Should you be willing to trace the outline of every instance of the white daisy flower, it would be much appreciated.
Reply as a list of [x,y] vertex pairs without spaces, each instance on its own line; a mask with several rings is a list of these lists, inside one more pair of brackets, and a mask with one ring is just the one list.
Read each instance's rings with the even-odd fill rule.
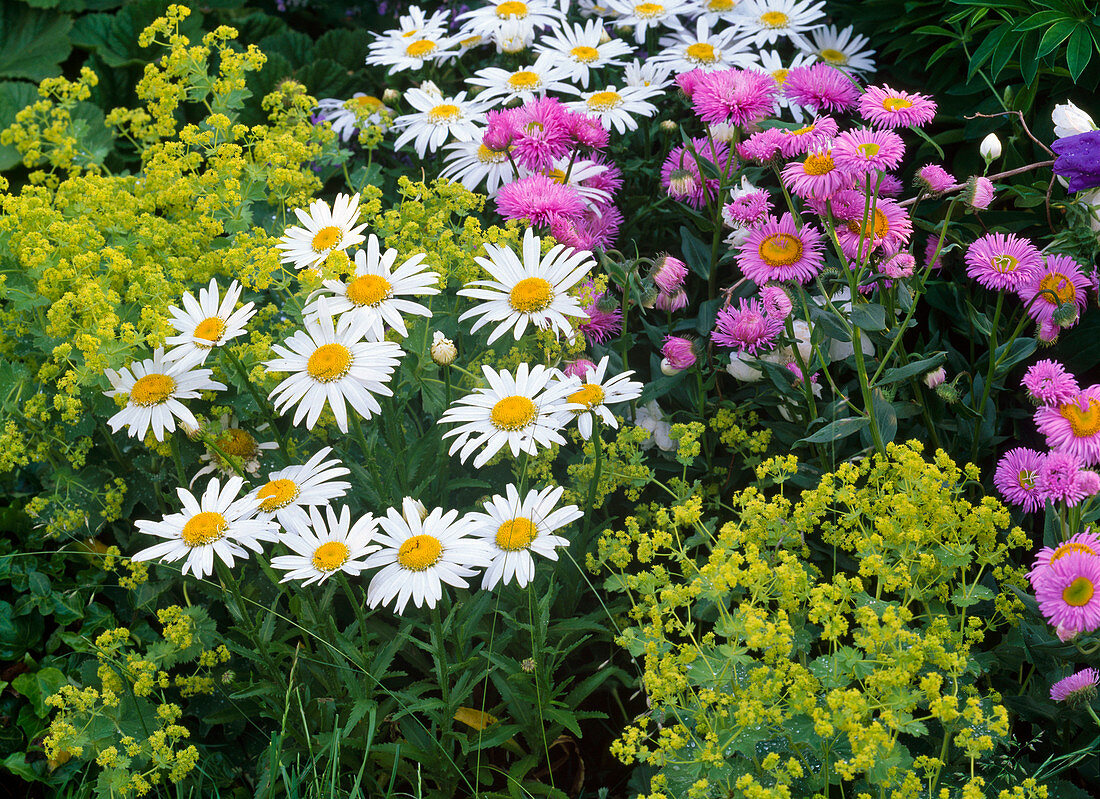
[[624,76],[624,85],[635,88],[648,89],[651,96],[658,96],[664,92],[662,91],[673,83],[672,72],[671,68],[666,65],[648,60],[644,63],[636,59],[632,63],[627,65]]
[[318,115],[322,121],[330,122],[333,131],[345,142],[355,136],[361,125],[377,125],[388,131],[389,125],[382,112],[388,110],[383,101],[373,96],[358,92],[348,99],[326,98],[318,101]]
[[357,251],[354,259],[355,271],[348,283],[338,280],[324,280],[324,289],[313,293],[303,310],[303,317],[309,319],[321,316],[320,305],[322,296],[327,302],[327,312],[339,317],[336,328],[339,334],[353,325],[361,325],[367,339],[382,340],[386,324],[404,337],[409,335],[401,314],[408,314],[431,317],[431,310],[417,303],[401,297],[438,294],[439,273],[426,270],[424,253],[413,255],[395,269],[394,264],[398,251],[390,247],[382,254],[377,236],[373,233],[368,237],[366,250]]
[[537,97],[543,97],[548,90],[569,92],[572,88],[569,84],[560,82],[568,77],[567,70],[555,64],[552,57],[545,53],[538,56],[534,64],[522,66],[514,70],[507,70],[497,67],[491,67],[479,70],[474,77],[466,78],[466,84],[483,88],[477,96],[479,101],[492,101],[496,104],[507,103],[517,100],[524,102],[531,102]]
[[746,32],[757,47],[774,43],[782,36],[789,37],[798,47],[806,46],[803,34],[823,26],[824,10],[824,0],[745,0],[738,7],[733,21],[742,31]]
[[495,495],[483,503],[485,513],[475,512],[467,515],[473,536],[484,539],[493,557],[483,576],[481,589],[490,590],[499,583],[506,585],[514,580],[520,589],[532,581],[535,567],[532,553],[554,560],[558,559],[556,548],[568,546],[569,540],[553,533],[583,516],[581,510],[575,505],[554,509],[565,489],[559,487],[547,487],[540,491],[532,489],[522,501],[516,487],[510,484],[506,488],[506,496]]
[[701,17],[696,23],[694,33],[688,30],[681,29],[659,39],[659,46],[665,49],[651,57],[650,61],[667,65],[679,73],[700,69],[707,72],[734,67],[744,68],[754,66],[756,61],[746,39],[739,39],[740,31],[735,27],[728,27],[719,32],[710,30],[710,23]]
[[471,333],[491,322],[499,322],[487,341],[491,344],[512,326],[517,341],[530,323],[541,329],[551,328],[573,340],[575,333],[568,316],[584,321],[588,318],[576,298],[569,295],[569,290],[587,275],[595,264],[589,251],[578,251],[557,243],[545,256],[540,257],[541,239],[527,228],[522,245],[522,261],[510,248],[484,243],[489,257],[475,257],[476,261],[492,276],[493,280],[475,280],[459,291],[459,295],[485,301],[459,316],[459,320],[481,316],[471,329]]
[[370,36],[381,39],[408,39],[417,38],[425,34],[440,34],[446,30],[450,21],[450,11],[445,8],[438,9],[429,16],[418,6],[410,6],[407,14],[399,16],[397,28],[387,30],[380,33],[370,32]]
[[810,32],[809,41],[804,43],[808,53],[835,67],[856,74],[868,73],[875,71],[874,50],[864,49],[871,43],[868,38],[854,32],[853,26],[849,26],[839,31],[835,25],[829,25]]
[[598,176],[608,170],[608,166],[589,159],[579,158],[572,160],[566,156],[553,160],[547,175],[562,184],[571,186],[584,200],[588,207],[597,210],[601,206],[606,206],[611,200],[611,195],[605,191],[585,184],[584,182]]
[[[606,354],[595,369],[589,369],[579,387],[567,396],[567,402],[580,407],[572,412],[576,415],[579,432],[586,441],[591,438],[593,430],[593,416],[598,416],[601,421],[613,428],[618,428],[618,422],[608,406],[637,399],[642,394],[643,384],[629,379],[635,372],[630,370],[605,379],[609,358]],[[567,379],[563,374],[560,379]]]
[[736,15],[738,6],[741,0],[696,0],[688,14],[705,21],[712,26],[719,23],[730,23]]
[[502,21],[490,35],[490,39],[495,46],[497,54],[515,54],[524,51],[533,44],[536,33],[536,28],[530,21],[510,18]]
[[636,43],[640,45],[645,44],[647,31],[652,27],[664,27],[679,28],[680,24],[676,15],[689,13],[690,6],[687,0],[644,0],[640,3],[636,0],[606,0],[606,4],[619,15],[614,25],[633,29]]
[[393,145],[396,150],[411,141],[419,157],[424,158],[427,152],[434,152],[451,137],[461,141],[480,140],[481,131],[477,124],[485,122],[484,107],[480,102],[466,101],[466,92],[447,98],[416,88],[407,91],[403,97],[417,110],[413,113],[397,117],[394,121],[394,128],[404,129]]
[[562,12],[544,0],[528,0],[524,3],[517,0],[497,0],[458,15],[455,19],[464,21],[463,29],[464,33],[493,37],[505,22],[532,32],[537,28],[556,27],[564,20]]
[[352,196],[338,194],[331,209],[326,200],[318,199],[310,204],[308,212],[295,208],[295,214],[302,225],[289,228],[275,247],[284,251],[280,260],[285,263],[292,263],[299,269],[316,267],[323,262],[331,252],[345,250],[364,241],[364,236],[360,232],[366,227],[366,223],[356,226],[360,213],[358,193]]
[[[760,50],[758,54],[760,70],[770,74],[781,89],[791,69],[813,63],[813,58],[802,53],[795,53],[788,62],[775,50]],[[786,97],[780,91],[776,96],[776,105],[779,110],[786,109],[795,121],[800,123],[808,116],[802,106]]]
[[484,364],[482,370],[489,384],[489,388],[480,388],[451,404],[440,419],[439,424],[455,424],[459,425],[443,434],[443,438],[455,437],[448,454],[460,451],[461,463],[476,449],[484,447],[474,461],[475,468],[479,468],[507,444],[514,458],[521,452],[536,454],[539,444],[543,447],[566,442],[559,432],[575,407],[566,402],[565,397],[578,387],[578,382],[552,380],[555,372],[540,364],[531,367],[525,362],[519,365],[514,376],[506,370],[498,372]]
[[271,567],[288,572],[279,582],[302,581],[302,586],[321,583],[339,571],[357,577],[367,566],[363,558],[381,549],[379,545],[371,543],[379,522],[369,513],[350,525],[350,509],[345,505],[338,516],[331,507],[326,506],[327,524],[318,507],[310,507],[310,525],[280,538],[280,541],[297,554],[277,556],[271,559]]
[[556,64],[566,71],[567,79],[587,89],[592,71],[611,65],[625,66],[619,57],[631,55],[633,48],[627,43],[618,39],[608,38],[602,22],[589,19],[585,24],[564,25],[561,29],[546,36],[534,48],[537,52],[549,54]]
[[618,88],[612,84],[601,89],[580,93],[581,100],[572,101],[565,104],[570,109],[584,113],[589,116],[598,119],[606,130],[614,129],[620,134],[637,129],[638,125],[635,116],[652,117],[657,111],[657,107],[646,100],[653,95],[650,89],[626,86]]
[[337,334],[325,298],[320,298],[320,315],[304,321],[305,330],[296,331],[285,343],[286,347],[273,344],[273,351],[281,357],[265,362],[268,371],[293,373],[270,393],[280,414],[297,404],[293,424],[297,425],[305,418],[307,429],[312,429],[327,402],[334,414],[341,433],[348,433],[346,401],[363,418],[367,419],[382,409],[374,395],[393,396],[387,385],[403,352],[397,343],[385,341],[363,341],[363,327],[354,325]]
[[485,193],[490,197],[494,197],[500,187],[515,179],[515,171],[506,150],[494,150],[484,145],[478,140],[448,144],[443,149],[450,152],[445,157],[446,164],[439,176],[457,181],[470,191],[478,191],[484,181]]
[[[274,442],[260,442],[250,433],[240,428],[238,418],[223,413],[219,421],[219,429],[212,434],[214,449],[208,445],[205,452],[200,456],[200,461],[206,464],[191,479],[191,486],[201,476],[217,472],[227,477],[231,477],[237,474],[225,456],[229,456],[239,461],[245,472],[251,475],[256,474],[259,469],[261,456],[264,451],[278,449],[278,444]],[[265,429],[269,426],[265,424],[257,428],[257,432]]]
[[216,280],[212,278],[208,287],[200,289],[198,301],[189,291],[182,296],[183,310],[173,306],[169,310],[173,318],[170,323],[180,334],[166,338],[165,345],[176,345],[166,353],[166,359],[193,366],[202,364],[212,349],[246,333],[245,323],[255,314],[252,301],[233,311],[242,291],[240,284],[234,280],[230,285],[223,299],[219,303],[219,290]]
[[291,532],[298,532],[308,527],[309,523],[306,508],[327,505],[331,500],[344,496],[351,486],[349,482],[336,479],[351,473],[337,458],[326,460],[332,453],[332,447],[324,447],[316,453],[304,464],[290,466],[269,474],[267,483],[253,490],[250,494],[257,502],[257,518],[264,520],[277,519],[279,524]]
[[420,70],[428,63],[441,63],[458,56],[458,42],[454,39],[434,30],[425,30],[407,38],[381,38],[371,43],[365,63],[371,66],[390,66],[388,74],[392,75],[405,70]]
[[582,17],[589,18],[598,18],[612,20],[616,15],[615,10],[610,7],[606,0],[579,0],[577,6]]
[[128,395],[127,405],[107,421],[114,433],[126,425],[130,436],[143,439],[150,426],[158,442],[163,440],[165,432],[175,431],[175,418],[179,418],[182,426],[197,430],[199,426],[194,416],[180,400],[198,398],[203,391],[226,390],[226,385],[210,379],[212,369],[196,369],[181,361],[170,362],[165,356],[162,348],[156,348],[152,358],[133,362],[119,372],[108,368],[105,373],[113,389],[103,393],[107,396]]
[[217,478],[212,478],[199,500],[184,488],[176,488],[184,511],[165,516],[162,521],[140,520],[135,523],[139,532],[167,539],[131,556],[132,561],[158,560],[173,562],[186,558],[182,573],[190,572],[200,579],[213,572],[215,554],[229,567],[233,566],[235,558],[247,558],[246,548],[258,552],[263,551],[259,541],[274,541],[278,539],[276,523],[253,518],[257,503],[250,497],[236,499],[244,481],[239,476],[227,480],[223,489]]
[[367,568],[382,567],[373,577],[368,588],[367,600],[370,607],[387,604],[396,598],[395,611],[400,614],[411,599],[417,608],[425,604],[432,609],[442,596],[442,583],[457,587],[469,587],[466,579],[476,574],[474,567],[484,567],[490,563],[488,548],[482,540],[468,537],[469,522],[460,518],[457,509],[445,512],[439,507],[424,515],[418,502],[406,497],[402,504],[402,513],[391,507],[379,522],[382,531],[375,534],[375,539],[383,548],[366,559]]

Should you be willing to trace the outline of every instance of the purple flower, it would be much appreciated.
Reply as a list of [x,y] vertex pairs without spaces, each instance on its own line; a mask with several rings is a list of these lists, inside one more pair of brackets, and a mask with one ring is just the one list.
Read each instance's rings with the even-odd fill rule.
[[1052,168],[1056,174],[1069,179],[1068,191],[1077,192],[1087,189],[1100,186],[1100,131],[1088,131],[1060,139],[1051,144],[1051,148],[1058,156]]
[[731,306],[721,309],[717,315],[713,339],[716,344],[753,355],[759,351],[771,349],[774,345],[776,337],[783,328],[783,321],[766,314],[763,303],[756,299],[742,299],[737,306]]

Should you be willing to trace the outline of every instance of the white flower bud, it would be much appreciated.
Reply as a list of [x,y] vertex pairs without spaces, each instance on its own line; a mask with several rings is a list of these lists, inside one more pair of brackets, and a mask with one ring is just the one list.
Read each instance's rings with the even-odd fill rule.
[[394,104],[401,96],[401,92],[393,88],[387,88],[383,93],[382,98],[383,102],[389,105]]
[[667,376],[672,376],[678,374],[683,370],[672,365],[667,358],[662,358],[660,365],[662,373]]
[[989,133],[982,141],[979,147],[979,152],[981,156],[987,164],[1000,157],[1002,150],[1001,142],[995,133]]
[[1060,138],[1096,130],[1097,126],[1090,115],[1078,108],[1074,103],[1067,101],[1066,103],[1056,105],[1052,113],[1052,120],[1054,124],[1054,131],[1056,138]]
[[442,332],[436,331],[434,335],[433,342],[430,348],[430,354],[433,361],[440,366],[448,366],[454,361],[457,355],[457,349],[453,341],[445,337]]

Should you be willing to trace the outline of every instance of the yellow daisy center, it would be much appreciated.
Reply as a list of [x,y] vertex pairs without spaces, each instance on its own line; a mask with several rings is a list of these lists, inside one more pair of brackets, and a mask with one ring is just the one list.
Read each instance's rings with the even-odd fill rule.
[[352,360],[351,352],[346,346],[336,343],[329,343],[318,347],[310,356],[307,363],[307,371],[309,375],[319,382],[325,383],[337,380],[344,376],[350,368]]
[[1043,277],[1040,282],[1040,290],[1053,292],[1058,301],[1052,300],[1049,294],[1043,293],[1038,295],[1052,305],[1074,302],[1076,295],[1076,288],[1070,279],[1061,273],[1053,272]]
[[537,88],[541,83],[541,77],[535,72],[528,70],[520,70],[513,74],[507,79],[507,83],[515,90],[519,91]]
[[1097,553],[1090,547],[1084,543],[1076,542],[1068,542],[1062,544],[1056,548],[1050,558],[1050,563],[1072,553],[1081,553],[1095,556]]
[[382,101],[376,97],[368,95],[353,98],[345,103],[345,107],[355,107],[362,110],[371,111],[376,111],[384,105]]
[[590,409],[603,403],[605,392],[601,386],[597,384],[584,384],[579,390],[569,395],[567,399],[569,403],[584,405],[586,409]]
[[339,227],[330,225],[322,228],[314,235],[311,244],[313,250],[318,253],[322,252],[335,246],[340,243],[343,234]]
[[785,13],[778,11],[768,11],[760,15],[760,22],[769,28],[779,28],[787,26],[789,22],[789,18]]
[[404,568],[411,571],[422,571],[436,564],[439,560],[442,553],[442,546],[439,540],[429,534],[419,534],[411,537],[402,543],[399,548],[397,558],[399,564]]
[[520,517],[503,522],[499,527],[495,537],[495,541],[498,547],[504,551],[511,552],[527,549],[531,543],[537,536],[537,529],[534,523],[528,518]]
[[237,428],[231,428],[224,431],[217,437],[216,444],[221,451],[232,456],[242,458],[250,458],[259,451],[254,437],[245,431]]
[[877,155],[880,151],[881,147],[878,143],[872,142],[864,142],[856,147],[857,151],[862,154],[865,158],[870,159]]
[[554,169],[548,172],[548,176],[557,182],[561,184],[565,184],[566,180],[566,174],[564,170],[560,169]]
[[732,10],[736,5],[735,0],[708,0],[706,7],[709,11],[716,12],[722,12]]
[[848,63],[848,56],[839,50],[831,48],[825,48],[819,52],[819,56],[827,63],[835,65]]
[[366,274],[357,277],[348,284],[345,292],[349,301],[358,306],[373,306],[377,305],[389,297],[392,292],[392,284],[384,277],[374,274]]
[[634,12],[636,16],[642,19],[649,19],[660,15],[665,12],[664,6],[660,4],[647,2],[638,5],[634,7]]
[[426,39],[421,39],[411,43],[407,46],[405,51],[407,56],[414,58],[423,58],[435,51],[437,48],[436,42]]
[[804,173],[810,175],[818,176],[826,174],[834,170],[836,166],[830,153],[812,153],[806,159],[803,165]]
[[202,320],[195,328],[193,334],[194,337],[211,343],[211,345],[217,342],[226,331],[226,324],[219,316],[213,316]]
[[759,245],[758,252],[761,259],[770,267],[788,266],[798,262],[803,257],[803,244],[798,237],[785,233],[777,233],[766,237]]
[[598,59],[599,53],[597,49],[587,46],[575,46],[570,51],[570,55],[577,61],[581,63],[590,63]]
[[336,541],[330,541],[323,544],[315,550],[312,559],[312,565],[319,571],[330,572],[340,568],[348,559],[350,555],[350,550],[344,543]]
[[601,91],[593,94],[585,101],[590,110],[598,112],[605,112],[610,110],[622,103],[622,98],[619,93],[612,91]]
[[547,280],[537,277],[529,277],[518,281],[509,294],[509,303],[513,309],[522,313],[534,313],[542,311],[551,304],[554,294],[552,286]]
[[176,385],[174,378],[165,374],[153,373],[144,376],[136,381],[130,392],[129,399],[133,405],[144,407],[161,404],[167,400],[175,389]]
[[477,157],[480,162],[485,163],[500,164],[507,160],[507,152],[494,150],[481,143],[478,148],[477,153]]
[[905,98],[897,96],[889,96],[883,99],[882,104],[883,108],[887,111],[894,112],[912,107],[912,102]]
[[437,124],[444,123],[456,119],[460,116],[461,112],[460,108],[453,104],[444,103],[435,106],[427,112],[428,121]]
[[783,68],[772,70],[771,74],[778,84],[784,84],[789,74],[790,69]]
[[483,37],[479,35],[475,35],[459,41],[460,47],[468,48],[472,47],[480,43]]
[[[873,212],[874,216],[872,221],[873,233],[873,237],[877,239],[886,236],[889,231],[889,222],[887,217],[880,209],[876,208]],[[847,223],[847,227],[850,232],[865,238],[867,237],[867,230],[863,225],[862,220],[852,220]]]
[[258,492],[257,497],[260,501],[260,510],[269,513],[285,507],[297,499],[300,494],[299,488],[295,481],[284,478],[268,481]]
[[221,513],[208,511],[198,513],[189,519],[182,528],[181,537],[184,544],[191,548],[212,544],[222,538],[228,528],[228,522]]
[[1069,605],[1075,607],[1082,607],[1088,604],[1092,599],[1095,593],[1095,587],[1092,581],[1082,575],[1073,581],[1070,585],[1063,589],[1062,596],[1063,600]]
[[514,431],[526,428],[536,419],[538,412],[534,403],[530,398],[520,395],[511,395],[496,402],[490,412],[490,421],[496,428],[506,431]]
[[707,64],[711,64],[718,60],[718,56],[714,48],[711,44],[703,42],[697,42],[688,46],[685,51],[688,58],[694,61]]
[[1060,414],[1069,422],[1074,436],[1080,438],[1085,438],[1093,436],[1100,432],[1100,401],[1093,398],[1089,398],[1087,410],[1082,410],[1077,403],[1069,403],[1059,407]]
[[498,18],[505,19],[511,16],[519,17],[521,18],[526,16],[528,12],[526,4],[515,0],[508,0],[497,5],[496,10],[496,14]]

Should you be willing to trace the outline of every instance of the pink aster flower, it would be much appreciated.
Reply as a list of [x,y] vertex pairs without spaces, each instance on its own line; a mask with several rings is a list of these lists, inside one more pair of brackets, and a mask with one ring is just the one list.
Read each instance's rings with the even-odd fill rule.
[[823,245],[821,232],[811,225],[796,226],[791,214],[785,214],[778,220],[772,217],[759,227],[750,232],[746,241],[740,246],[737,261],[744,275],[761,286],[769,282],[784,282],[790,280],[805,283],[813,279],[823,265]]
[[[943,253],[940,244],[940,239],[938,235],[931,235],[926,242],[924,256],[924,261],[927,267],[933,270],[939,270],[942,266],[942,257]],[[944,239],[943,247],[947,247],[950,242]]]
[[891,278],[896,279],[911,277],[915,270],[916,261],[914,256],[910,253],[906,251],[899,251],[885,259],[880,265],[880,271],[885,275]]
[[860,95],[859,89],[850,76],[822,61],[812,65],[797,67],[789,71],[783,85],[784,94],[791,102],[817,112],[827,111],[831,112],[846,111],[855,108]]
[[507,219],[527,219],[530,227],[548,226],[555,217],[581,217],[587,208],[583,198],[574,188],[542,174],[534,174],[501,186],[495,199],[498,212]]
[[683,288],[678,288],[671,292],[659,291],[653,306],[658,309],[670,313],[678,312],[688,305],[688,298]]
[[816,117],[809,123],[799,128],[789,129],[780,129],[781,133],[780,148],[784,157],[791,158],[818,149],[827,148],[838,131],[838,124],[830,117]]
[[778,285],[766,285],[761,288],[761,300],[766,314],[773,319],[784,320],[790,315],[793,307],[793,302],[785,289]]
[[928,164],[919,169],[917,175],[918,184],[927,191],[933,193],[941,193],[955,185],[955,178],[938,164]]
[[654,265],[650,277],[663,293],[672,293],[681,288],[688,273],[688,269],[682,260],[667,254],[660,257]]
[[809,152],[804,161],[790,163],[782,169],[781,179],[793,194],[803,198],[826,198],[848,185],[851,179],[850,173],[838,167],[829,148]]
[[865,196],[876,194],[881,197],[895,198],[902,193],[904,186],[899,179],[890,174],[884,173],[873,173],[875,174],[856,175],[853,181],[853,187]]
[[594,248],[607,249],[613,247],[616,241],[623,218],[621,213],[615,206],[601,206],[601,207],[587,211],[581,221],[582,227],[586,235],[591,238]]
[[1100,671],[1093,668],[1085,668],[1053,684],[1050,690],[1050,698],[1055,701],[1073,704],[1087,702],[1095,698],[1097,694],[1097,687],[1100,683]]
[[1033,512],[1043,507],[1043,500],[1036,487],[1036,478],[1045,456],[1034,450],[1022,447],[1017,447],[1005,453],[997,465],[993,479],[994,486],[1008,504],[1018,506],[1025,512]]
[[618,300],[607,291],[592,293],[593,284],[589,280],[580,285],[582,293],[588,295],[587,301],[582,300],[581,307],[589,317],[588,321],[576,325],[589,343],[601,343],[620,334],[622,329],[622,312]]
[[783,134],[781,130],[776,128],[768,128],[752,134],[744,141],[737,145],[737,153],[742,159],[765,165],[771,163],[780,157],[783,139]]
[[728,146],[719,142],[712,142],[705,138],[699,137],[692,140],[690,147],[681,144],[672,150],[662,166],[661,173],[661,180],[670,197],[681,201],[697,209],[703,207],[709,199],[713,199],[717,193],[719,185],[719,178],[705,178],[699,168],[699,162],[708,162],[714,165],[720,174],[732,163]]
[[607,147],[609,143],[609,132],[597,118],[581,113],[570,113],[567,118],[571,134],[581,147],[592,150],[601,150]]
[[692,97],[702,78],[708,73],[699,67],[690,71],[680,74],[675,77],[675,81],[677,85],[688,99]]
[[1079,479],[1082,472],[1082,463],[1079,457],[1067,451],[1054,451],[1046,455],[1036,475],[1036,490],[1044,502],[1064,501],[1068,507],[1074,507],[1083,499],[1089,495],[1086,491],[1088,480]]
[[865,208],[861,207],[856,218],[845,220],[843,226],[838,226],[836,232],[842,251],[850,258],[862,261],[870,252],[878,250],[889,254],[897,252],[907,244],[912,234],[912,223],[907,210],[888,198],[880,198],[873,206],[869,217],[865,221],[864,216]]
[[594,371],[597,365],[589,359],[581,358],[567,363],[565,367],[562,371],[566,377],[575,377],[583,379],[589,371]]
[[606,168],[581,181],[583,186],[605,192],[609,195],[613,196],[617,194],[623,183],[622,172],[614,162],[602,154],[596,154],[588,160],[597,165]]
[[661,352],[663,357],[674,370],[681,371],[690,367],[696,363],[697,358],[692,340],[685,337],[671,336],[666,336]]
[[1051,625],[1062,627],[1071,632],[1091,632],[1100,626],[1100,557],[1074,552],[1051,563],[1048,571],[1039,579],[1035,589],[1040,611]]
[[1079,457],[1085,466],[1100,464],[1100,384],[1094,384],[1080,392],[1070,401],[1057,405],[1047,405],[1036,410],[1035,421],[1040,433],[1046,437],[1047,444],[1051,449],[1069,452]]
[[936,112],[936,104],[929,96],[896,90],[884,85],[882,87],[869,86],[859,100],[859,110],[864,119],[876,127],[887,128],[922,126],[932,121]]
[[695,85],[692,100],[694,111],[702,121],[710,124],[725,123],[742,126],[755,122],[768,116],[773,111],[777,88],[775,81],[769,74],[756,70],[729,69],[712,72],[700,77]]
[[712,339],[716,344],[753,355],[762,350],[771,350],[774,346],[776,337],[783,328],[782,320],[767,315],[763,304],[760,300],[743,298],[736,307],[730,306],[721,309],[717,315],[715,328]]
[[899,135],[889,130],[876,131],[869,128],[859,128],[841,133],[835,139],[832,151],[834,160],[839,168],[860,175],[877,172],[882,172],[896,168],[904,155],[904,143]]
[[1046,257],[1045,268],[1033,274],[1028,281],[1018,288],[1018,292],[1032,318],[1040,322],[1052,319],[1059,306],[1068,303],[1076,306],[1079,314],[1084,311],[1087,303],[1086,291],[1091,287],[1091,281],[1081,270],[1080,265],[1070,257],[1062,255],[1050,255]]
[[1034,587],[1053,562],[1072,553],[1079,553],[1094,557],[1100,557],[1100,537],[1092,533],[1088,527],[1083,531],[1072,535],[1064,542],[1055,547],[1044,547],[1037,553],[1031,569],[1028,574],[1029,579]]
[[742,225],[751,226],[758,224],[771,210],[770,196],[766,190],[760,190],[744,193],[730,200],[723,209],[723,216],[727,221],[731,220]]
[[985,177],[973,176],[968,179],[964,193],[964,201],[972,208],[976,210],[982,210],[987,209],[994,197],[995,190],[991,181]]
[[1016,290],[1031,280],[1039,271],[1042,265],[1042,258],[1037,248],[1029,240],[1017,238],[1014,234],[991,233],[977,239],[968,249],[965,256],[967,275],[986,288],[994,290]]
[[554,161],[567,155],[572,149],[574,141],[567,119],[568,112],[556,98],[543,97],[506,112],[510,117],[514,133],[512,141],[514,159],[523,166],[532,171],[544,171],[550,168]]

